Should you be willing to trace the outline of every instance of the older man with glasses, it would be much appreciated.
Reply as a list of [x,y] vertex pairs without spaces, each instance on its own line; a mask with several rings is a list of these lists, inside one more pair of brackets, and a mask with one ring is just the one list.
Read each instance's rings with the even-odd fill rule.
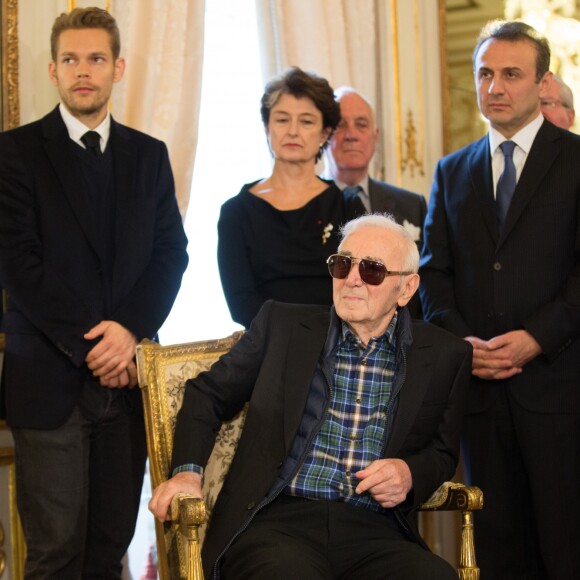
[[572,90],[560,77],[554,75],[548,88],[540,99],[541,103],[541,112],[546,119],[558,127],[568,130],[573,126],[575,118],[574,102]]
[[412,321],[406,306],[418,287],[418,251],[412,236],[390,217],[374,214],[358,218],[344,226],[338,252],[327,260],[333,283],[333,308],[267,302],[237,345],[207,372],[188,382],[176,429],[172,478],[155,489],[149,509],[164,522],[172,495],[181,491],[200,497],[203,468],[212,449],[219,425],[249,402],[249,410],[236,455],[213,511],[202,554],[207,578],[328,580],[332,578],[457,579],[454,568],[428,550],[416,529],[415,510],[443,481],[454,476],[473,351],[468,343],[423,321]]

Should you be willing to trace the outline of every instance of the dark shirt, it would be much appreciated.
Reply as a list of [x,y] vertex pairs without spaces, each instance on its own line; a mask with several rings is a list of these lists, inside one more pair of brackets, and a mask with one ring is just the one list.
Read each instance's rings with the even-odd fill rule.
[[341,191],[330,180],[326,189],[298,210],[281,211],[249,191],[257,182],[244,185],[240,193],[223,204],[218,225],[218,262],[222,285],[228,306],[233,319],[247,328],[262,305],[268,299],[292,303],[332,305],[332,280],[327,269],[326,258],[337,251],[340,226],[365,211],[360,199],[345,201]]

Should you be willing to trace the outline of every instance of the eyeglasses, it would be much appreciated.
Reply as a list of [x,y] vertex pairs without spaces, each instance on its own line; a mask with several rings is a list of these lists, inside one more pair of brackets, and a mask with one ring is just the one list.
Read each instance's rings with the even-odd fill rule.
[[569,109],[570,107],[569,105],[559,100],[541,100],[541,106],[544,107],[551,109],[554,109],[560,106],[564,108]]
[[415,273],[411,271],[389,271],[384,264],[373,260],[356,258],[347,255],[335,254],[326,259],[330,275],[334,278],[339,279],[345,279],[349,274],[354,264],[359,262],[359,275],[363,282],[370,285],[381,285],[386,276],[399,275],[409,275]]

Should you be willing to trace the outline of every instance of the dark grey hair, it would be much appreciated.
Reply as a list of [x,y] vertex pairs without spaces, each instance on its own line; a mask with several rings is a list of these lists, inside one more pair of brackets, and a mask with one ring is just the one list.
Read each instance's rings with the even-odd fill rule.
[[551,54],[548,40],[535,29],[524,22],[518,21],[492,20],[483,27],[478,38],[472,57],[474,69],[477,55],[481,47],[487,40],[492,39],[501,40],[510,42],[527,41],[531,42],[536,49],[536,82],[538,83],[549,69]]

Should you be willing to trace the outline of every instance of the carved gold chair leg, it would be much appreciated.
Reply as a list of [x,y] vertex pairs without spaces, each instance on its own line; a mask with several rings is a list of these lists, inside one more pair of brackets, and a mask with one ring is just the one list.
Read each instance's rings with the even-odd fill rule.
[[474,536],[473,515],[472,511],[462,511],[462,530],[461,549],[459,562],[458,573],[460,580],[479,580],[480,576],[480,570],[476,563],[475,557]]
[[172,521],[177,522],[180,531],[187,541],[186,546],[186,556],[187,568],[185,576],[188,580],[204,580],[199,535],[199,526],[207,522],[205,500],[184,494],[177,494],[173,499],[171,505],[171,517]]
[[475,486],[467,486],[460,483],[446,482],[436,491],[430,499],[421,506],[422,511],[462,510],[462,522],[461,545],[458,570],[459,580],[480,580],[480,570],[476,563],[474,540],[473,511],[483,509],[483,492]]

